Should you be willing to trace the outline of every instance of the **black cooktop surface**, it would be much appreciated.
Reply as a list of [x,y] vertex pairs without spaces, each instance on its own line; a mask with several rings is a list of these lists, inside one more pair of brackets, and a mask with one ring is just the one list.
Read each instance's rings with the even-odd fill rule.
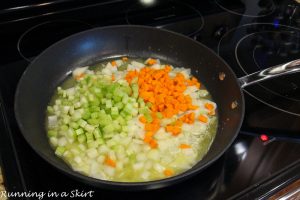
[[[39,6],[32,7],[28,6],[26,10],[31,10],[30,15],[20,8],[14,12],[10,10],[11,15],[6,12],[0,23],[1,58],[0,63],[0,147],[7,189],[11,191],[43,192],[47,195],[51,192],[55,192],[59,195],[86,195],[91,193],[94,199],[214,199],[250,199],[269,195],[286,184],[300,177],[299,169],[300,163],[300,108],[299,73],[276,79],[245,89],[246,105],[246,115],[241,131],[235,141],[222,157],[203,172],[184,182],[174,186],[162,189],[142,192],[109,191],[93,187],[87,184],[76,181],[55,169],[36,154],[26,142],[23,137],[16,122],[13,108],[15,90],[19,79],[31,60],[46,48],[57,41],[72,34],[95,27],[118,24],[140,24],[172,30],[189,36],[213,49],[230,65],[238,77],[275,65],[299,58],[300,54],[299,8],[295,1],[242,1],[238,0],[230,1],[213,0],[204,2],[192,1],[126,1],[107,1],[101,4],[93,1],[83,3],[70,1],[53,1],[55,5],[60,4],[60,8],[52,11],[51,3],[42,0]],[[10,4],[4,7],[20,7],[25,5],[14,5]]]

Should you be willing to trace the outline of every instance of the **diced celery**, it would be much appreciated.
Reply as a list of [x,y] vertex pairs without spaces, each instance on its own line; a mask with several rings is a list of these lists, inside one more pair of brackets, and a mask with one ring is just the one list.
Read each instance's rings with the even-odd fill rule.
[[80,134],[80,136],[79,134],[77,138],[79,143],[84,143],[86,140],[86,135],[84,134]]
[[75,132],[78,136],[84,133],[84,130],[82,128],[78,128],[80,129],[75,130]]
[[106,100],[105,106],[107,107],[105,108],[111,108],[112,106],[112,101],[110,100]]
[[113,124],[109,124],[105,126],[104,125],[103,130],[104,134],[112,133],[114,130],[114,125]]
[[102,137],[101,134],[101,132],[99,128],[95,128],[95,131],[94,129],[93,134],[96,139]]
[[123,108],[124,104],[121,102],[119,102],[114,105],[114,106],[118,108],[118,110],[121,110]]
[[144,115],[147,121],[147,123],[151,123],[153,120],[153,119],[150,113],[148,113],[144,114]]
[[58,146],[55,151],[55,154],[58,156],[62,156],[66,149],[64,148],[66,147]]
[[92,119],[88,119],[87,122],[92,125],[98,125],[99,124],[99,120],[97,119],[90,118]]
[[97,106],[90,106],[89,109],[90,112],[98,112],[99,111],[99,107]]
[[113,116],[117,116],[119,114],[118,107],[111,107],[111,115]]
[[149,109],[150,108],[152,107],[152,103],[151,102],[147,102],[146,105]]
[[87,141],[87,145],[89,149],[93,148],[97,148],[99,146],[99,142],[95,141],[89,141],[91,142]]
[[87,124],[84,128],[87,132],[92,133],[94,131],[95,127],[89,124]]
[[131,114],[132,113],[134,109],[132,105],[133,104],[126,104],[126,105],[123,110],[125,112],[128,114]]
[[91,118],[94,119],[98,118],[99,114],[98,116],[98,112],[95,112],[91,113]]
[[89,142],[94,141],[93,134],[94,133],[86,132],[85,134],[87,142]]
[[91,113],[89,111],[85,111],[82,115],[82,118],[85,120],[89,119],[91,117]]
[[74,129],[78,129],[79,128],[79,124],[74,122],[72,122],[70,123],[70,127],[72,127]]
[[157,118],[162,119],[163,117],[162,113],[161,112],[157,112],[156,114]]
[[81,119],[78,121],[79,126],[83,128],[87,125],[87,122],[85,120]]
[[67,131],[68,130],[68,126],[66,125],[62,125],[60,128],[61,131]]
[[124,95],[122,99],[122,103],[125,104],[127,104],[129,99],[128,95]]
[[108,99],[111,99],[113,97],[112,93],[106,93],[105,97]]
[[119,115],[116,119],[121,126],[122,124],[122,126],[126,125],[126,120],[122,117],[120,116]]
[[103,138],[97,138],[96,141],[99,145],[101,145],[105,143],[105,142]]
[[133,97],[136,98],[138,98],[139,93],[138,92],[138,87],[139,89],[138,84],[134,83],[136,84],[133,84],[131,85],[133,93]]
[[48,136],[51,137],[56,137],[57,135],[57,131],[53,130],[49,130],[48,132]]
[[67,125],[68,124],[70,123],[71,119],[69,115],[65,115],[63,118],[63,123]]
[[49,115],[50,115],[54,114],[54,111],[53,107],[49,106],[47,106],[47,111]]

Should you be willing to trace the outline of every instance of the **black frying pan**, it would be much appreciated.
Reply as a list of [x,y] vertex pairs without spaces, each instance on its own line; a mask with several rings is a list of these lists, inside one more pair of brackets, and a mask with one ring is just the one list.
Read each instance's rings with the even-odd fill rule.
[[[230,68],[222,59],[209,49],[203,45],[189,38],[176,33],[160,29],[141,26],[113,26],[93,29],[73,35],[51,46],[37,57],[29,66],[24,73],[18,85],[15,97],[15,112],[18,124],[26,140],[36,152],[48,162],[66,174],[76,179],[94,186],[104,188],[133,190],[158,188],[168,186],[186,179],[202,171],[221,156],[234,140],[241,126],[244,114],[244,100],[242,91],[239,83],[241,80],[243,86],[255,82],[259,76],[270,73],[270,69],[259,75],[255,74],[249,77],[238,80],[233,72]],[[219,121],[217,133],[214,141],[207,155],[191,169],[183,173],[173,177],[161,180],[147,182],[133,183],[125,183],[100,180],[85,176],[74,171],[62,160],[56,156],[48,141],[45,125],[45,118],[46,108],[55,90],[74,68],[92,64],[100,60],[121,56],[149,58],[147,57],[152,57],[160,59],[173,65],[187,67],[192,69],[192,74],[198,78],[207,88],[218,106],[218,113]],[[226,75],[224,79],[219,77],[220,72]]]

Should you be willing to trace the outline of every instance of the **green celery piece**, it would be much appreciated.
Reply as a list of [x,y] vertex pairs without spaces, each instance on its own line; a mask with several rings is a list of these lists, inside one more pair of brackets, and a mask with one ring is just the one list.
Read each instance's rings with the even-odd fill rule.
[[50,115],[54,114],[54,111],[53,107],[49,106],[47,106],[47,111],[49,115]]
[[102,134],[100,129],[99,128],[95,128],[94,132],[93,133],[93,134],[95,138],[96,139],[102,137]]
[[89,111],[85,111],[82,115],[82,117],[84,120],[88,120],[91,116],[91,113]]
[[75,133],[78,135],[80,135],[84,133],[84,130],[82,128],[78,128],[80,129],[75,130]]
[[163,114],[160,112],[156,112],[156,114],[157,118],[162,119],[163,118]]
[[87,125],[87,122],[85,120],[81,119],[78,121],[79,126],[83,128]]
[[55,151],[55,154],[58,156],[62,156],[66,149],[64,148],[66,147],[58,146]]
[[86,142],[86,135],[84,134],[80,134],[82,135],[78,135],[77,139],[79,143],[83,143]]
[[62,125],[60,128],[61,131],[67,131],[69,127],[66,125]]
[[85,134],[87,142],[94,141],[93,134],[94,133],[86,132]]
[[91,114],[91,118],[94,119],[98,118],[99,114],[99,112],[94,112],[92,113]]
[[106,124],[108,125],[104,126],[102,130],[103,130],[104,135],[111,133],[115,132],[114,131],[114,125],[112,124]]
[[119,124],[123,126],[126,125],[126,121],[123,117],[119,115],[116,119],[116,120]]
[[57,131],[53,130],[49,130],[48,132],[48,136],[51,137],[56,137],[57,135]]
[[103,138],[97,138],[96,141],[99,145],[105,144],[105,142]]
[[99,125],[99,119],[97,118],[94,119],[92,118],[87,120],[89,124],[96,126]]
[[147,123],[152,123],[153,119],[150,113],[146,113],[148,114],[144,114],[145,117],[147,121]]
[[99,146],[99,142],[95,141],[87,141],[87,144],[88,148],[97,148]]
[[72,127],[74,129],[78,129],[79,128],[79,124],[75,122],[70,122],[70,127]]
[[123,108],[124,104],[121,102],[119,102],[114,105],[114,106],[118,108],[118,110],[121,110]]

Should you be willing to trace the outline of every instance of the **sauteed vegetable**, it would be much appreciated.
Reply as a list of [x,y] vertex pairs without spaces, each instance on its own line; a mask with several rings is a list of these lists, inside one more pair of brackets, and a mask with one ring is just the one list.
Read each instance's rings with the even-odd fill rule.
[[106,180],[128,182],[135,182],[155,180],[170,177],[187,170],[197,163],[207,152],[215,136],[217,125],[216,105],[212,100],[208,92],[196,78],[192,76],[189,69],[176,67],[166,64],[161,64],[159,60],[151,58],[144,61],[140,59],[131,59],[124,57],[119,59],[99,63],[93,66],[78,68],[73,71],[73,76],[57,89],[52,101],[48,107],[47,116],[47,127],[49,140],[55,150],[55,154],[65,160],[74,170],[95,178]]

